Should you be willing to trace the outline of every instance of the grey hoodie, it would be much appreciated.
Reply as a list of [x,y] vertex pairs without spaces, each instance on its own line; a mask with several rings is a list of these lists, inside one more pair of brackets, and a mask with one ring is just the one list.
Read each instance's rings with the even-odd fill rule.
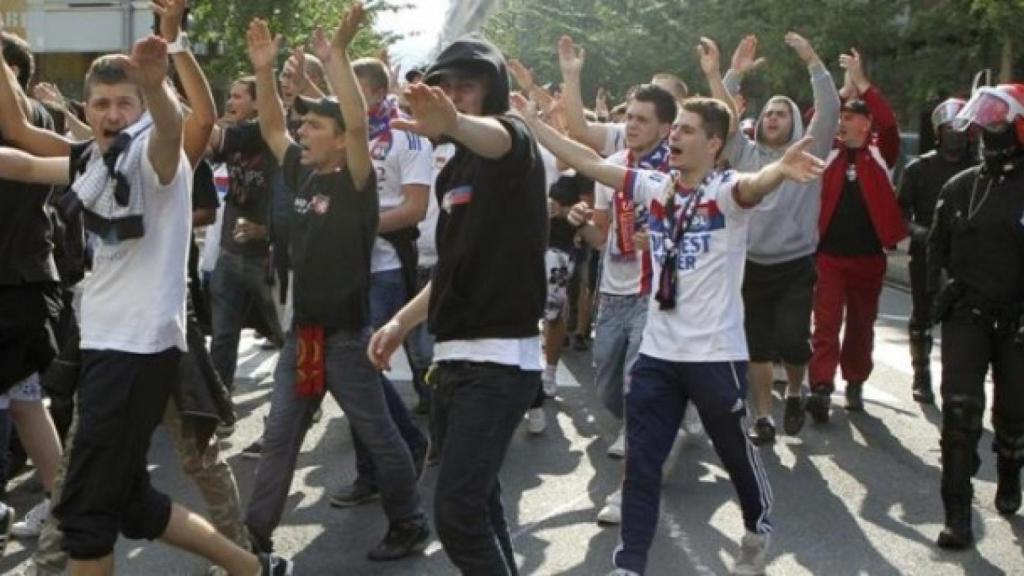
[[[821,190],[822,182],[820,178],[806,184],[802,184],[787,180],[761,202],[750,221],[747,258],[757,264],[770,265],[786,262],[812,254],[816,251],[818,242],[818,221],[821,203]],[[807,151],[824,160],[831,150],[838,127],[840,100],[832,77],[823,65],[819,64],[809,68],[814,97],[815,113],[807,131],[815,140]],[[740,172],[755,172],[782,157],[789,145],[804,136],[804,124],[799,108],[790,98],[777,96],[771,100],[784,100],[790,105],[793,121],[793,129],[788,145],[774,150],[759,142],[752,141],[739,131],[732,135],[723,153],[733,168]],[[739,75],[730,72],[725,79],[726,88],[734,95],[739,91]],[[763,109],[757,123],[755,134],[759,137],[763,120]]]

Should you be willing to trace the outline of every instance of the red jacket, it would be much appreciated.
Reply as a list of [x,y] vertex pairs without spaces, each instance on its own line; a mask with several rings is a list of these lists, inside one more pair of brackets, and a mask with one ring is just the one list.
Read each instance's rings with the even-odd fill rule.
[[[899,150],[899,132],[895,117],[887,102],[878,90],[874,86],[861,96],[871,110],[874,122],[875,138],[868,146],[855,152],[855,164],[861,191],[873,226],[883,247],[892,248],[909,234],[890,178],[889,167],[897,161]],[[819,235],[824,237],[835,211],[844,187],[848,162],[847,146],[839,142],[829,155],[823,178],[821,211],[819,217]]]

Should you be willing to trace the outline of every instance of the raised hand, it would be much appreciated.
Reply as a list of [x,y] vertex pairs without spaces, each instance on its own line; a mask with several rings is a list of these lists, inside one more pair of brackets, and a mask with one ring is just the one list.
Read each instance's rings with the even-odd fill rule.
[[166,41],[156,36],[150,36],[135,42],[131,55],[126,62],[126,71],[130,79],[138,85],[143,90],[155,90],[160,88],[167,77],[168,69],[167,45]]
[[756,57],[758,41],[756,35],[747,35],[739,44],[734,52],[731,62],[731,69],[740,74],[745,74],[754,70],[764,64],[765,57]]
[[292,73],[292,76],[297,92],[302,93],[306,88],[309,81],[306,71],[305,60],[305,50],[300,46],[295,49],[285,64],[285,68]]
[[808,136],[803,138],[788,148],[786,152],[779,162],[780,169],[786,178],[803,184],[821,176],[825,167],[825,162],[806,151],[813,141],[813,137]]
[[405,96],[411,112],[411,119],[403,119],[399,118],[392,120],[392,128],[416,133],[431,139],[435,139],[454,130],[458,121],[458,112],[454,104],[441,88],[418,83],[408,86],[405,91]]
[[516,92],[510,95],[510,102],[513,109],[529,123],[533,123],[538,121],[539,117],[537,104],[520,93]]
[[818,56],[810,42],[801,35],[791,31],[785,35],[785,43],[796,52],[797,55],[808,65],[812,64],[819,60]]
[[511,59],[508,63],[508,68],[511,75],[515,80],[520,89],[528,93],[532,91],[535,86],[533,75],[531,70],[527,68],[517,59]]
[[180,31],[184,13],[187,5],[187,0],[151,0],[150,4],[153,11],[160,16],[160,35],[169,42],[175,41]]
[[252,20],[247,31],[248,51],[250,60],[255,70],[274,67],[281,44],[281,35],[272,36],[266,21],[257,18]]
[[720,75],[720,51],[716,43],[708,37],[701,37],[697,50],[701,68],[705,76]]
[[860,54],[855,48],[851,48],[850,54],[841,54],[839,57],[840,66],[847,72],[850,80],[860,93],[864,92],[870,87],[870,83],[863,69],[863,61]]
[[343,52],[347,51],[352,41],[364,23],[365,14],[365,10],[361,2],[355,2],[347,11],[343,17],[335,33],[332,43],[332,47],[336,50]]
[[567,78],[577,78],[580,76],[585,59],[585,50],[575,45],[571,37],[564,35],[559,41],[558,45],[559,61],[563,76]]
[[603,87],[599,87],[595,99],[595,113],[600,118],[608,118],[610,115],[608,104],[608,93]]
[[39,82],[33,89],[33,96],[41,102],[49,106],[58,110],[62,110],[66,109],[66,104],[65,99],[59,89],[53,84],[45,82]]

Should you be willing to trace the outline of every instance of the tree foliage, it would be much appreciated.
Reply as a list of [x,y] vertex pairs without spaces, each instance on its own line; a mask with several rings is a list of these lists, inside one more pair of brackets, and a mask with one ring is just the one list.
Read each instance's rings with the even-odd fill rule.
[[[293,47],[305,44],[318,25],[329,30],[334,28],[345,11],[355,0],[200,0],[192,2],[193,40],[217,47],[216,52],[203,66],[214,85],[223,86],[239,75],[246,73],[249,69],[246,42],[246,31],[251,20],[258,17],[268,20],[272,32],[283,36],[282,60]],[[371,29],[360,34],[353,43],[352,51],[356,55],[372,55],[377,53],[393,39]],[[403,9],[404,4],[386,1],[373,2],[368,12],[370,23],[381,12]]]
[[[694,92],[707,92],[695,50],[701,36],[711,37],[721,45],[724,72],[735,44],[746,34],[758,34],[760,52],[768,62],[745,81],[744,90],[754,110],[772,94],[785,93],[805,105],[812,101],[806,70],[782,39],[788,30],[799,32],[811,41],[838,83],[843,81],[837,55],[855,46],[864,56],[871,79],[885,91],[906,124],[916,124],[916,113],[929,108],[940,98],[969,92],[972,75],[981,68],[1000,68],[1005,42],[1011,42],[1024,16],[1024,0],[772,0],[559,0],[506,0],[485,26],[485,32],[510,56],[517,57],[534,70],[539,83],[560,80],[555,45],[561,34],[569,34],[588,51],[583,80],[585,98],[602,85],[621,98],[630,85],[647,80],[655,72],[674,72],[686,81]],[[1009,63],[1021,66],[1019,54]]]

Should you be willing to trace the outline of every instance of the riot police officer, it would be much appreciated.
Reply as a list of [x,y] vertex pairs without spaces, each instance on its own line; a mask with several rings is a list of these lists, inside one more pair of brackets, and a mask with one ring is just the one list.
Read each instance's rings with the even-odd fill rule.
[[939,148],[926,153],[909,163],[903,174],[899,189],[898,199],[911,236],[909,271],[913,306],[909,324],[910,351],[914,374],[912,388],[914,401],[931,404],[935,401],[931,381],[930,358],[933,343],[931,329],[930,301],[928,297],[926,260],[927,238],[939,192],[950,178],[975,164],[977,157],[971,154],[968,132],[955,130],[951,124],[966,102],[955,97],[944,101],[934,109],[931,118]]
[[945,511],[945,526],[938,538],[939,547],[958,549],[970,547],[974,541],[971,526],[972,477],[982,463],[977,453],[985,404],[984,379],[991,366],[994,384],[993,422],[998,481],[995,506],[1002,515],[1014,514],[1021,505],[1020,471],[1024,460],[1024,262],[1024,83],[979,89],[957,117],[959,127],[976,126],[981,132],[983,164],[956,175],[942,190],[928,241],[929,288],[941,288],[933,306],[936,319],[942,322],[942,381],[943,421],[941,437],[942,465],[941,493]]

